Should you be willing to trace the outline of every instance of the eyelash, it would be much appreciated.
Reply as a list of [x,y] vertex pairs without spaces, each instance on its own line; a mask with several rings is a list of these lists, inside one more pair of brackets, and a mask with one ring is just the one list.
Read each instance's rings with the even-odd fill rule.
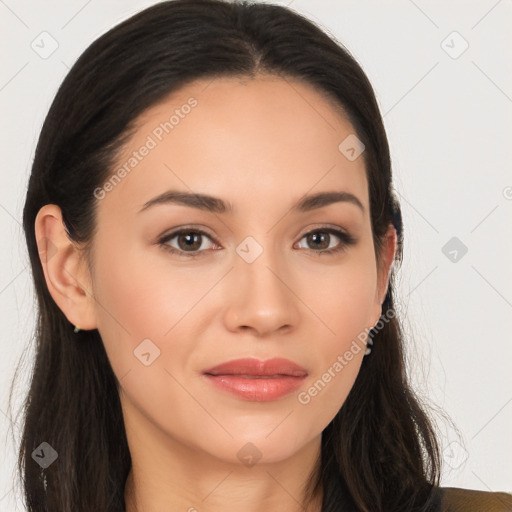
[[[345,232],[340,230],[328,227],[320,227],[304,234],[300,239],[301,240],[309,235],[317,233],[326,233],[333,234],[342,240],[338,245],[333,248],[318,251],[316,250],[310,249],[316,256],[329,255],[334,255],[345,251],[348,247],[353,245],[357,242],[356,238]],[[173,247],[169,246],[167,242],[182,234],[198,234],[206,236],[216,243],[208,233],[200,229],[183,228],[166,235],[158,240],[158,245],[172,254],[187,258],[193,258],[203,256],[205,250],[199,251],[193,251],[189,252],[180,250]]]

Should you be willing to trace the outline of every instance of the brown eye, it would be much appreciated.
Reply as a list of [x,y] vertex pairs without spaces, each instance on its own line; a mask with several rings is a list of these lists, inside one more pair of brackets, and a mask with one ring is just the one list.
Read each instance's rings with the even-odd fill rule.
[[[306,239],[307,248],[311,250],[319,255],[324,254],[331,254],[340,252],[348,248],[347,247],[356,243],[356,239],[347,233],[343,231],[330,228],[320,228],[304,235],[301,240]],[[336,245],[336,237],[339,241]]]
[[[213,242],[210,236],[202,230],[182,229],[165,236],[159,240],[158,244],[171,253],[181,255],[179,256],[193,257],[202,255],[207,249],[210,249]],[[207,243],[205,248],[204,243],[205,238],[210,240],[210,248]],[[175,240],[177,242],[170,243]]]
[[319,249],[328,249],[331,238],[331,234],[326,233],[322,232],[314,232],[306,235],[307,243],[312,247]]
[[192,250],[196,250],[200,248],[202,244],[202,240],[201,239],[202,235],[198,233],[194,233],[190,233],[177,235],[177,239],[179,248],[186,251]]

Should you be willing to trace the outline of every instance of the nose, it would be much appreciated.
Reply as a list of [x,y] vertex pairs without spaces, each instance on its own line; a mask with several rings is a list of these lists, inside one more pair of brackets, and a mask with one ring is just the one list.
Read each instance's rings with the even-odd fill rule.
[[299,307],[300,301],[294,292],[294,279],[290,270],[272,254],[270,249],[266,249],[256,260],[250,263],[237,256],[235,260],[235,267],[230,274],[229,288],[224,317],[224,321],[227,329],[233,332],[250,330],[261,337],[270,335],[277,332],[282,333],[295,329],[299,322],[300,316]]

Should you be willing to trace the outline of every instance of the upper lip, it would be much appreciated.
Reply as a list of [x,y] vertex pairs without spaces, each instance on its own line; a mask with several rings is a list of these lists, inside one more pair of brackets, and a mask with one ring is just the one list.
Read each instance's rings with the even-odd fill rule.
[[254,358],[244,358],[229,361],[218,365],[205,371],[204,374],[215,375],[240,375],[271,376],[280,375],[289,376],[302,377],[308,374],[307,370],[292,361],[281,358],[275,358],[262,361]]

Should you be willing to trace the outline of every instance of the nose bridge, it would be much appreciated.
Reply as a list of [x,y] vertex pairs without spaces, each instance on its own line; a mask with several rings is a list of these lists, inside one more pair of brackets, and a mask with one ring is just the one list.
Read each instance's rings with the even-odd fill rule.
[[235,288],[232,301],[229,302],[227,318],[231,328],[237,328],[241,326],[253,328],[262,334],[285,326],[289,327],[295,325],[298,319],[297,306],[289,287],[294,288],[289,281],[290,273],[285,270],[284,261],[269,241],[268,237],[259,241],[250,235],[237,246],[232,279]]

